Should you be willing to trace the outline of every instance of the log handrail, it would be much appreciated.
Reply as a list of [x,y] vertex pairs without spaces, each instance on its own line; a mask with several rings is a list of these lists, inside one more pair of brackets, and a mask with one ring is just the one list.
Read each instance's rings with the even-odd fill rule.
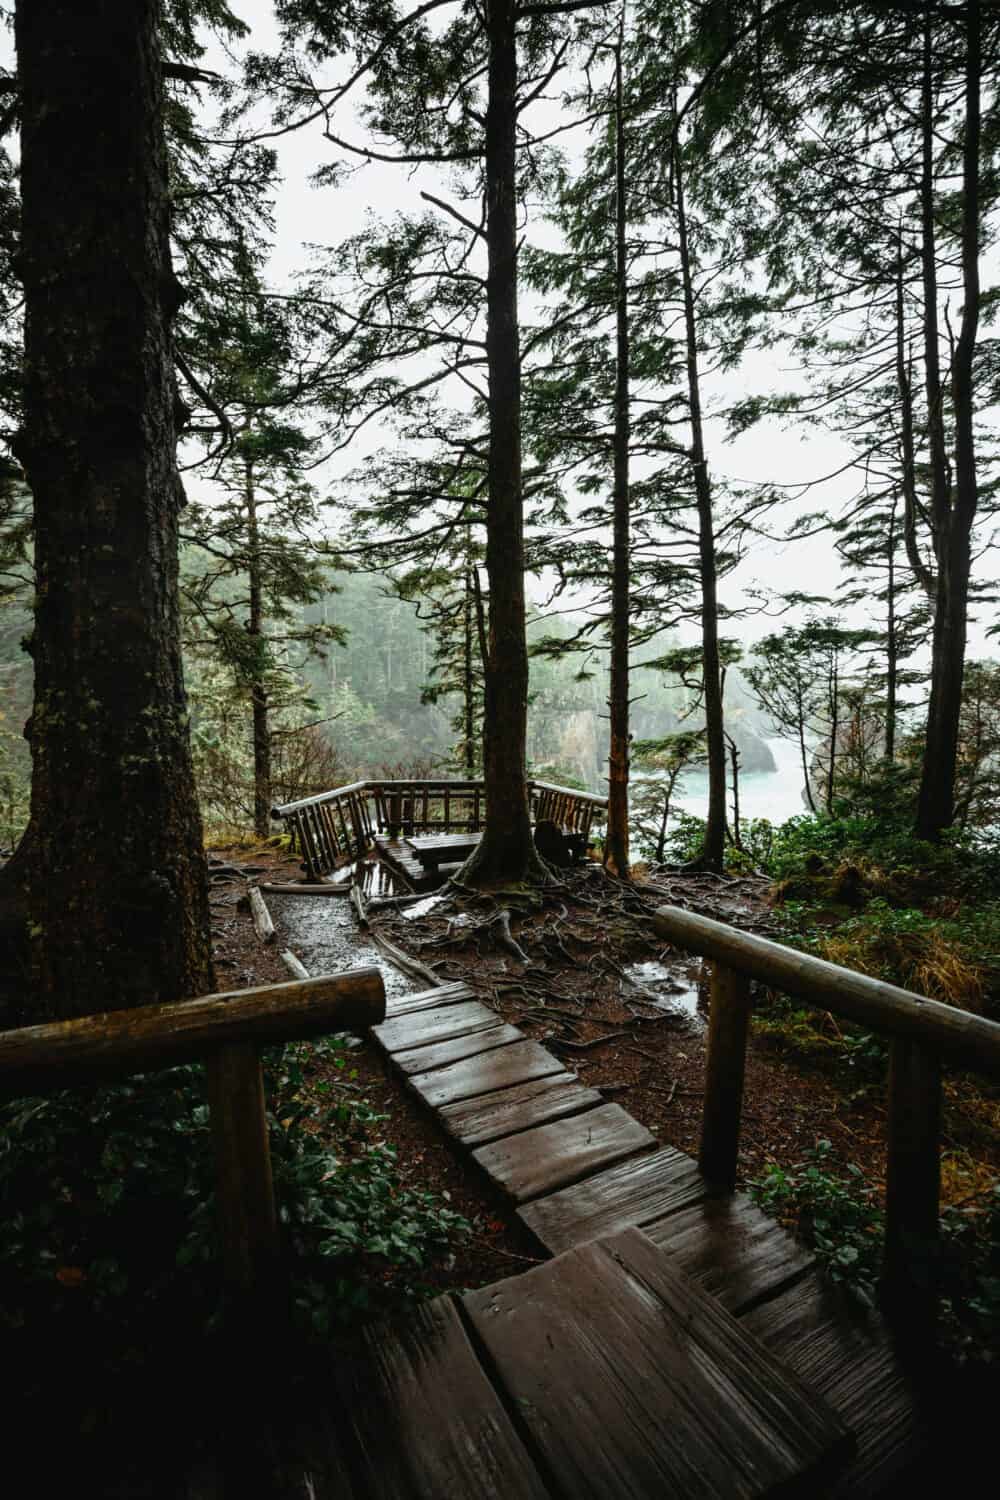
[[1000,1077],[1000,1025],[974,1013],[940,1002],[681,908],[668,906],[658,909],[652,920],[658,932],[677,946],[720,963],[780,991],[813,1002],[819,1007],[888,1035],[929,1046],[953,1062]]
[[379,969],[363,968],[340,974],[210,995],[186,1001],[97,1014],[0,1033],[0,1098],[13,1098],[38,1095],[200,1060],[206,1064],[211,1131],[215,1156],[219,1224],[225,1277],[231,1290],[244,1295],[262,1287],[270,1277],[278,1257],[278,1235],[259,1047],[342,1031],[362,1031],[385,1020],[385,986]]
[[384,983],[379,969],[369,966],[345,973],[215,994],[182,1002],[137,1007],[0,1032],[0,1097],[13,1098],[52,1092],[199,1060],[216,1046],[239,1042],[267,1045],[320,1036],[338,1030],[361,1030],[381,1023],[385,1013]]
[[876,1031],[890,1039],[885,1248],[880,1287],[882,1303],[904,1333],[917,1340],[931,1335],[936,1315],[935,1266],[937,1255],[940,1185],[941,1059],[995,1078],[1000,1076],[1000,1023],[842,967],[680,908],[665,905],[655,912],[652,923],[659,935],[678,947],[712,961],[706,1082],[699,1164],[704,1176],[730,1189],[736,1181],[746,1048],[751,1012],[750,981],[755,980]]

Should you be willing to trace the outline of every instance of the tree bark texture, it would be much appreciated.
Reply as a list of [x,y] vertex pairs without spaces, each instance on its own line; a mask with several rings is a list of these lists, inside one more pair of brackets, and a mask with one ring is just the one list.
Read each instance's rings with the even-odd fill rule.
[[247,564],[249,605],[248,631],[255,651],[255,668],[251,685],[254,776],[254,829],[259,837],[266,838],[270,832],[271,788],[271,744],[268,693],[264,670],[265,655],[262,568],[255,481],[252,464],[246,460],[244,495],[247,516],[248,538]]
[[34,631],[35,697],[31,726],[33,855],[27,875],[32,963],[31,1018],[63,1017],[204,993],[211,985],[207,876],[191,765],[178,629],[177,514],[183,495],[175,464],[175,418],[170,325],[179,291],[170,263],[158,0],[18,0],[16,35],[22,102],[23,266],[26,314],[24,420],[18,448],[34,498],[38,589]]
[[[955,433],[954,494],[938,485],[933,445],[934,425],[932,420],[933,511],[937,560],[931,686],[916,831],[920,837],[934,840],[952,821],[966,642],[972,530],[978,501],[974,437],[974,393],[973,372],[980,304],[979,251],[979,168],[981,133],[981,15],[978,0],[970,0],[966,13],[966,78],[961,256],[963,284],[962,319],[952,361],[952,397]],[[931,64],[931,23],[928,19],[925,34],[923,233],[926,298],[930,290],[928,268],[934,256],[934,203],[929,179],[933,160]],[[936,305],[932,313],[936,345]],[[942,394],[939,388],[936,403],[940,407]]]
[[623,8],[615,57],[615,172],[616,194],[615,282],[616,300],[616,375],[614,413],[614,476],[610,694],[610,741],[605,862],[609,870],[620,878],[629,879],[629,730],[630,565],[631,561],[629,467],[630,420],[629,374],[629,346],[626,175],[622,69],[624,14]]
[[712,494],[703,437],[694,292],[684,199],[682,163],[678,152],[674,158],[678,235],[683,287],[692,460],[698,519],[701,596],[703,686],[708,764],[709,794],[705,841],[698,863],[706,869],[721,872],[723,866],[726,822],[726,750],[724,736],[723,698],[718,633],[717,572]]
[[521,456],[521,395],[518,308],[515,148],[517,66],[514,0],[489,0],[487,15],[489,46],[486,165],[488,279],[487,296],[487,351],[490,427],[486,559],[489,593],[488,639],[484,665],[484,783],[486,810],[483,840],[465,867],[461,878],[475,884],[499,883],[542,872],[531,837],[526,768],[528,665],[525,617],[523,519]]

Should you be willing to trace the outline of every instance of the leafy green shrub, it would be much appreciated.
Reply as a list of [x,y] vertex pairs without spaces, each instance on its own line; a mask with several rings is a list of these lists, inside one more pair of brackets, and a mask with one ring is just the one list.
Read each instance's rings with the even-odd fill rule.
[[751,1196],[765,1212],[792,1224],[815,1251],[825,1273],[834,1281],[847,1285],[869,1302],[873,1297],[879,1271],[884,1233],[884,1218],[873,1189],[866,1182],[859,1167],[852,1165],[839,1174],[835,1169],[830,1140],[823,1140],[804,1154],[804,1160],[793,1168],[769,1167],[762,1178],[750,1184]]
[[[219,1305],[211,1144],[201,1069],[191,1066],[136,1077],[111,1087],[18,1101],[0,1108],[0,1325],[12,1329],[40,1320],[99,1315],[105,1335],[116,1322],[130,1348],[152,1337],[149,1327],[181,1324],[192,1332],[210,1325]],[[371,1137],[383,1118],[354,1095],[351,1082],[304,1085],[315,1047],[304,1044],[269,1053],[267,1064],[272,1161],[296,1308],[319,1330],[420,1290],[419,1270],[466,1229],[465,1221],[431,1195],[402,1188],[391,1148]],[[338,1041],[318,1045],[336,1071],[346,1071],[346,1050]],[[323,1143],[315,1131],[320,1120],[337,1128],[336,1150]]]
[[[772,1165],[761,1178],[749,1185],[752,1198],[763,1210],[794,1228],[815,1252],[825,1275],[870,1303],[874,1300],[884,1247],[885,1218],[875,1190],[858,1166],[837,1163],[829,1140],[822,1139],[791,1169]],[[984,1202],[944,1210],[941,1219],[941,1242],[934,1274],[941,1298],[941,1341],[954,1359],[994,1362],[1000,1357],[1000,1183],[996,1183]]]

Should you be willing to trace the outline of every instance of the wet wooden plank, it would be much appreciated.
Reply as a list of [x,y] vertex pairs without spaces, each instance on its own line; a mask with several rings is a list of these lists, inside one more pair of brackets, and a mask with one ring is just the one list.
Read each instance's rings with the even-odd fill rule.
[[812,1385],[856,1435],[858,1452],[851,1464],[823,1494],[841,1500],[882,1494],[917,1462],[935,1428],[934,1414],[922,1410],[920,1395],[894,1351],[888,1331],[879,1316],[822,1281],[817,1271],[810,1274],[780,1295],[745,1314],[740,1322],[800,1378]]
[[475,999],[393,1018],[374,1028],[374,1034],[380,1044],[390,1055],[440,1042],[465,1034],[497,1025],[499,1018],[495,1011]]
[[338,1403],[342,1411],[362,1492],[374,1500],[480,1500],[491,1495],[530,1500],[549,1500],[549,1494],[476,1355],[452,1299],[439,1298],[393,1321],[374,1325],[365,1332],[363,1355],[346,1363],[338,1384]]
[[635,1229],[578,1248],[528,1273],[465,1296],[464,1306],[514,1409],[526,1427],[542,1467],[561,1494],[583,1500],[645,1500],[665,1495],[694,1500],[761,1500],[765,1497],[815,1496],[817,1484],[851,1453],[852,1438],[837,1416],[709,1296],[671,1266],[668,1258]]
[[488,1094],[561,1072],[562,1064],[536,1042],[521,1041],[455,1063],[431,1072],[412,1075],[409,1080],[410,1085],[430,1107],[434,1108]]
[[392,1060],[395,1067],[405,1075],[428,1072],[466,1058],[523,1040],[525,1035],[512,1025],[498,1022],[494,1026],[472,1032],[436,1044],[394,1054]]
[[386,1009],[387,1020],[476,999],[474,991],[465,983],[457,982],[411,994],[403,994],[393,998],[388,998]]
[[756,1207],[745,1194],[710,1198],[701,1203],[644,1226],[644,1232],[656,1244],[669,1253],[675,1265],[696,1280],[730,1312],[739,1315],[799,1279],[815,1265],[815,1258],[779,1224]]
[[582,1085],[574,1074],[565,1072],[507,1089],[498,1094],[446,1106],[440,1110],[440,1119],[446,1130],[466,1147],[481,1146],[555,1119],[578,1114],[604,1104],[604,1097],[597,1091]]
[[720,1191],[707,1183],[691,1158],[669,1146],[655,1153],[621,1163],[584,1181],[540,1199],[519,1210],[519,1216],[545,1247],[555,1255],[575,1245],[636,1225],[641,1226],[698,1203]]
[[604,1104],[586,1113],[547,1123],[473,1151],[473,1158],[515,1203],[524,1203],[567,1185],[657,1144],[652,1134],[617,1104]]

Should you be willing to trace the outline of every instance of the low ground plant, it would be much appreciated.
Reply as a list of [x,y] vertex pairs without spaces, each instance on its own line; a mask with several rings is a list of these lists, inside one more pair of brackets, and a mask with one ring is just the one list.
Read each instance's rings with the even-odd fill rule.
[[[885,1238],[885,1219],[878,1191],[857,1165],[838,1162],[829,1140],[822,1139],[793,1166],[773,1165],[750,1186],[751,1195],[762,1209],[794,1229],[815,1252],[823,1273],[870,1305],[875,1301]],[[953,1359],[991,1364],[1000,1359],[1000,1182],[966,1203],[946,1209],[941,1216],[939,1251],[933,1272],[940,1296],[942,1345]]]

